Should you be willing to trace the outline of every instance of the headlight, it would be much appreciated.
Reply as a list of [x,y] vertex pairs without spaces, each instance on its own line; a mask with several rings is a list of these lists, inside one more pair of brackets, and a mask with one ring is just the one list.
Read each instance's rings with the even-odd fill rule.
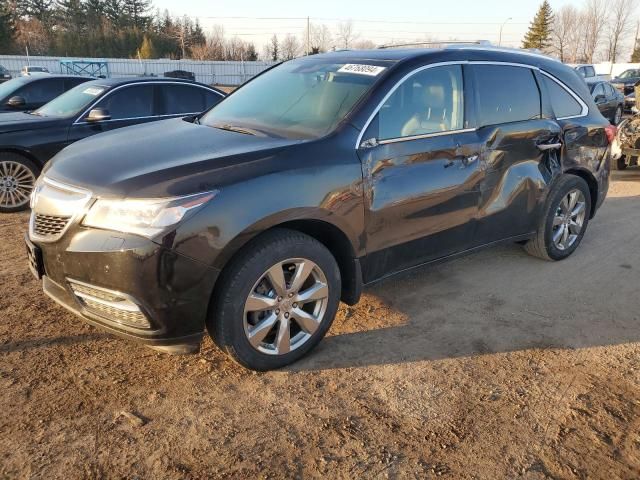
[[91,206],[82,223],[86,226],[136,234],[150,238],[162,232],[181,221],[187,213],[202,206],[216,195],[217,190],[203,193],[181,197],[154,199],[135,199],[115,200],[99,199]]

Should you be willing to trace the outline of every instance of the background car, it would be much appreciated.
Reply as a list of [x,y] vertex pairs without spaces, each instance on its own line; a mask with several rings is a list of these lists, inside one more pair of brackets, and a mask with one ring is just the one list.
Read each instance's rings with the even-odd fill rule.
[[216,104],[225,97],[224,93],[206,85],[175,79],[152,78],[118,79],[113,78],[90,81],[77,86],[31,113],[7,113],[0,116],[0,212],[11,212],[28,208],[30,194],[43,165],[64,147],[78,140],[100,133],[132,125],[200,113]]
[[622,93],[615,89],[609,82],[603,81],[594,81],[590,82],[587,82],[593,99],[603,116],[609,120],[611,124],[616,125],[620,123],[625,103],[625,99]]
[[28,76],[34,74],[50,74],[49,70],[45,67],[39,66],[24,66],[21,71],[21,75],[26,76]]
[[12,79],[12,77],[9,71],[4,66],[0,65],[0,83],[3,83],[11,79]]
[[634,89],[634,85],[640,80],[640,69],[630,69],[625,71],[621,74],[610,81],[611,84],[625,95],[632,93]]
[[178,78],[193,81],[197,80],[196,79],[195,75],[193,72],[182,70],[172,70],[174,71],[169,71],[164,73],[165,77],[174,78]]
[[605,78],[597,74],[595,68],[594,64],[579,64],[571,66],[577,71],[579,75],[587,81],[600,80],[604,80]]
[[85,77],[62,75],[47,75],[45,76],[30,76],[18,77],[0,85],[0,112],[6,112],[27,111],[37,109],[63,93],[80,84],[93,79],[90,77]]

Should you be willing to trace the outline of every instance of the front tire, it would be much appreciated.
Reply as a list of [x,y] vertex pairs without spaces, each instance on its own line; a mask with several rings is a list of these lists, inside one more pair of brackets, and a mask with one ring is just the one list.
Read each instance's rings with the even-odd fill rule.
[[575,251],[581,242],[588,225],[591,208],[591,195],[587,184],[582,178],[568,174],[560,178],[550,192],[548,197],[540,224],[534,237],[525,244],[525,249],[529,254],[546,260],[555,261],[567,258]]
[[39,169],[32,161],[18,154],[11,152],[0,152],[0,213],[7,213],[16,212],[28,209],[29,205],[31,191],[33,190],[37,178],[39,174]]
[[615,112],[613,117],[611,119],[611,124],[615,126],[617,126],[620,122],[622,118],[622,115],[623,111],[622,106],[618,106]]
[[297,231],[282,229],[274,229],[263,234],[249,243],[229,264],[222,274],[214,296],[210,315],[207,321],[207,327],[215,342],[245,368],[262,371],[280,368],[294,362],[306,354],[319,343],[330,327],[337,312],[341,288],[341,280],[338,266],[331,252],[322,244],[313,238]]

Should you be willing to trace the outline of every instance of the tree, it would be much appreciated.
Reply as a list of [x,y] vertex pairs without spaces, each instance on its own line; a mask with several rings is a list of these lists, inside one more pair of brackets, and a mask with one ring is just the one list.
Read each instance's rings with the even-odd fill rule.
[[609,18],[606,26],[607,34],[607,59],[611,62],[615,62],[619,54],[620,45],[632,30],[632,17],[634,16],[637,4],[635,0],[610,0],[608,4]]
[[585,6],[582,22],[585,30],[584,36],[583,57],[584,61],[589,63],[593,62],[595,52],[599,45],[600,41],[607,18],[607,0],[587,0]]
[[269,57],[270,57],[272,61],[278,61],[280,53],[279,50],[279,44],[278,39],[276,34],[274,34],[271,39],[270,43],[269,52]]
[[150,22],[149,11],[151,8],[151,0],[123,0],[122,4],[123,12],[128,18],[129,25],[141,30],[146,28]]
[[344,49],[348,49],[352,46],[350,45],[360,36],[354,32],[354,28],[351,20],[345,22],[339,23],[337,28],[336,37],[337,47]]
[[640,46],[637,41],[636,43],[632,53],[630,60],[631,63],[640,63]]
[[529,29],[525,36],[522,47],[526,49],[538,49],[545,52],[551,44],[551,36],[553,21],[553,12],[549,3],[548,0],[544,0],[530,25]]
[[577,54],[578,48],[577,44],[578,40],[577,32],[579,23],[580,14],[574,6],[570,5],[564,5],[554,16],[554,21],[552,30],[551,43],[552,50],[556,53],[562,62],[576,63],[575,55]]
[[140,47],[137,52],[137,57],[141,59],[149,59],[156,58],[156,56],[153,44],[150,38],[146,35],[144,35],[143,41]]
[[290,60],[298,56],[301,50],[301,46],[297,38],[294,35],[288,34],[285,38],[282,43],[281,52],[282,52],[281,56],[283,60]]
[[10,53],[14,45],[14,38],[16,33],[15,26],[15,21],[13,13],[15,10],[15,5],[6,0],[0,0],[0,46],[4,51],[0,52],[1,53]]

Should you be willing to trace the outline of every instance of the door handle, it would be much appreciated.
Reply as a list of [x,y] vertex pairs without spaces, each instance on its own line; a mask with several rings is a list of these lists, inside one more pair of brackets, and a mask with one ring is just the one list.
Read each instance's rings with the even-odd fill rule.
[[562,147],[562,143],[549,143],[551,144],[539,143],[541,144],[537,144],[537,148],[541,151],[545,151],[554,150],[560,149]]
[[472,164],[478,160],[478,155],[469,155],[471,156],[467,156],[462,159],[463,166],[468,166]]

